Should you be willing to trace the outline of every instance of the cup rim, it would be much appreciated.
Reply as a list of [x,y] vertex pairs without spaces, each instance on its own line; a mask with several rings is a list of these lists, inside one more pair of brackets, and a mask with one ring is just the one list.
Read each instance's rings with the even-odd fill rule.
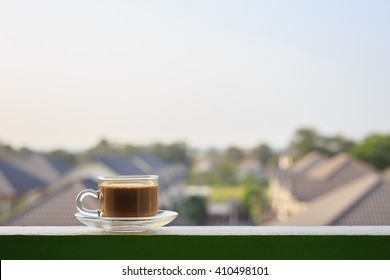
[[119,176],[113,175],[110,175],[106,176],[99,176],[97,177],[98,181],[121,181],[130,180],[128,181],[135,180],[156,180],[158,179],[158,175],[117,175]]

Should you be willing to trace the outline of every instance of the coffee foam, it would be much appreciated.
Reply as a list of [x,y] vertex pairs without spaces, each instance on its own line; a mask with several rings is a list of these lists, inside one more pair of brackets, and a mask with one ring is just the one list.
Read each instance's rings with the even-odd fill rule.
[[107,183],[99,185],[99,187],[108,188],[149,188],[158,187],[158,185],[154,184],[143,184],[135,183],[129,184],[128,182],[120,184],[121,183],[115,182],[111,182],[113,183]]

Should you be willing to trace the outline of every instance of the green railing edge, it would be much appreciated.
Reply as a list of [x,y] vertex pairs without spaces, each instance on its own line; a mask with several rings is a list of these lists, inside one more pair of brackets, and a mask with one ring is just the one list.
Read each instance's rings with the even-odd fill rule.
[[177,259],[184,260],[188,259],[195,260],[206,259],[210,260],[237,259],[244,260],[249,259],[278,260],[390,260],[390,236],[383,235],[244,235],[97,235],[58,236],[54,235],[2,235],[0,239],[0,259],[5,260],[9,259],[42,260],[50,259],[63,260],[130,260],[143,259],[148,260]]

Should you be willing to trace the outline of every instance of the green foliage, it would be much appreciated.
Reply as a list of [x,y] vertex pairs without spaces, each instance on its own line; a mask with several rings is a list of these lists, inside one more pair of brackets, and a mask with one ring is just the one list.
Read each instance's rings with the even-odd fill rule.
[[241,201],[243,201],[246,193],[246,187],[243,183],[238,185],[223,185],[213,186],[211,190],[211,194],[209,198],[211,202],[224,202],[232,200]]
[[237,184],[236,169],[236,164],[229,162],[219,161],[214,164],[213,168],[209,171],[197,173],[192,169],[189,176],[188,180],[188,184],[217,186],[218,185],[233,185]]
[[214,167],[210,173],[209,182],[212,185],[229,185],[236,184],[236,178],[235,173],[236,167],[235,163],[230,162],[226,161],[220,161],[216,163]]
[[[127,155],[129,156],[141,151],[149,152],[167,162],[178,162],[186,164],[189,164],[190,160],[188,153],[188,149],[186,144],[182,142],[167,144],[157,143],[145,146],[137,146],[129,144],[117,144],[102,138],[96,145],[85,151],[78,153],[72,153],[62,149],[57,149],[47,152],[39,152],[39,153],[59,160],[70,165],[74,165],[80,162],[100,156],[111,155]],[[37,152],[24,147],[16,149],[9,145],[1,144],[0,142],[0,158],[8,158],[28,156]]]
[[364,161],[381,170],[382,170],[390,166],[390,135],[385,135],[375,134],[365,138],[363,141],[352,148],[351,153],[354,156]]
[[360,143],[355,143],[340,135],[332,136],[325,136],[321,135],[315,130],[308,128],[301,128],[296,131],[290,144],[290,148],[296,159],[298,159],[311,151],[318,151],[327,155],[333,155],[342,152],[347,152],[356,157],[370,164],[374,167],[382,170],[390,166],[390,135],[373,134],[368,136]]
[[192,185],[208,185],[210,184],[209,179],[210,181],[210,177],[209,172],[197,172],[193,169],[195,168],[190,168],[187,178],[187,184]]
[[22,156],[27,156],[32,154],[34,152],[30,150],[30,149],[26,147],[22,147],[18,150],[17,151],[17,155]]
[[58,149],[48,152],[48,155],[53,158],[57,159],[72,166],[76,164],[78,159],[76,154],[68,152],[64,150],[60,149]]
[[351,150],[355,144],[352,140],[347,139],[344,137],[340,135],[336,135],[336,136],[327,137],[323,137],[324,141],[323,146],[324,152],[330,155],[334,155],[341,152],[347,152]]
[[222,159],[227,162],[234,162],[236,163],[243,159],[244,154],[242,150],[236,147],[230,147],[226,149],[222,156]]
[[16,151],[9,145],[0,143],[0,157],[2,158],[6,158],[12,156],[16,154]]
[[333,155],[342,152],[347,152],[354,146],[354,142],[340,135],[330,136],[324,136],[320,134],[315,130],[310,128],[299,128],[294,134],[292,139],[290,143],[290,149],[297,160],[312,151],[317,151],[327,155]]
[[10,158],[14,157],[25,156],[29,155],[33,153],[31,150],[26,147],[23,147],[19,149],[16,149],[9,145],[0,143],[0,158]]
[[211,169],[207,171],[198,172],[192,168],[189,173],[188,183],[191,184],[216,186],[225,185],[235,185],[240,184],[241,180],[238,173],[239,169],[238,168],[243,159],[253,159],[259,161],[265,168],[275,156],[273,153],[271,148],[265,144],[261,144],[253,149],[246,151],[240,149],[236,147],[230,147],[220,152],[214,149],[210,150],[203,154],[203,157],[207,158],[212,165]]
[[270,162],[273,156],[274,156],[271,148],[267,145],[263,143],[254,148],[251,152],[252,156],[258,161],[260,162],[262,166],[266,166],[269,165]]
[[205,225],[207,221],[207,213],[206,202],[204,198],[196,196],[191,196],[186,202],[184,206],[184,211],[185,215],[191,224],[198,225]]
[[81,158],[85,159],[92,158],[99,156],[101,156],[113,154],[117,154],[121,153],[121,150],[117,146],[105,139],[101,139],[95,146],[82,153]]
[[311,151],[317,149],[319,136],[315,130],[308,128],[302,128],[297,130],[294,134],[292,139],[290,143],[290,149],[293,153],[296,158],[300,158]]
[[251,219],[254,224],[261,224],[262,220],[262,216],[264,211],[269,208],[269,204],[267,192],[268,190],[268,182],[260,180],[252,176],[247,176],[243,183],[246,188],[244,197],[243,201],[243,205],[244,213]]
[[187,146],[184,142],[179,142],[170,144],[156,143],[150,145],[144,146],[137,146],[129,144],[122,145],[113,143],[103,139],[96,145],[80,155],[80,158],[83,160],[100,156],[117,154],[124,155],[131,155],[141,151],[145,151],[150,153],[160,158],[164,161],[169,162],[180,162],[185,164],[189,164],[188,150]]
[[167,162],[180,162],[185,164],[188,165],[190,161],[188,154],[188,148],[185,142],[177,142],[175,143],[169,144],[155,143],[147,147],[146,146],[146,150]]

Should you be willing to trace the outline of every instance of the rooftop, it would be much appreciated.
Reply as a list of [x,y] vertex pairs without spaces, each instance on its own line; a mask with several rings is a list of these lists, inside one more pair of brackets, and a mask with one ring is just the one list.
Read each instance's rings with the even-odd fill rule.
[[30,190],[42,188],[46,186],[46,182],[14,166],[10,163],[4,160],[0,160],[0,195],[14,195],[18,193],[28,192]]
[[[32,205],[20,213],[14,216],[3,224],[7,226],[77,226],[82,224],[73,216],[77,211],[75,201],[76,197],[80,191],[86,187],[94,189],[97,189],[97,183],[89,179],[86,179],[79,182],[73,183],[59,190],[52,192],[48,191],[43,193],[40,197],[36,198]],[[92,209],[97,207],[97,201],[86,199],[84,203],[85,206]]]

